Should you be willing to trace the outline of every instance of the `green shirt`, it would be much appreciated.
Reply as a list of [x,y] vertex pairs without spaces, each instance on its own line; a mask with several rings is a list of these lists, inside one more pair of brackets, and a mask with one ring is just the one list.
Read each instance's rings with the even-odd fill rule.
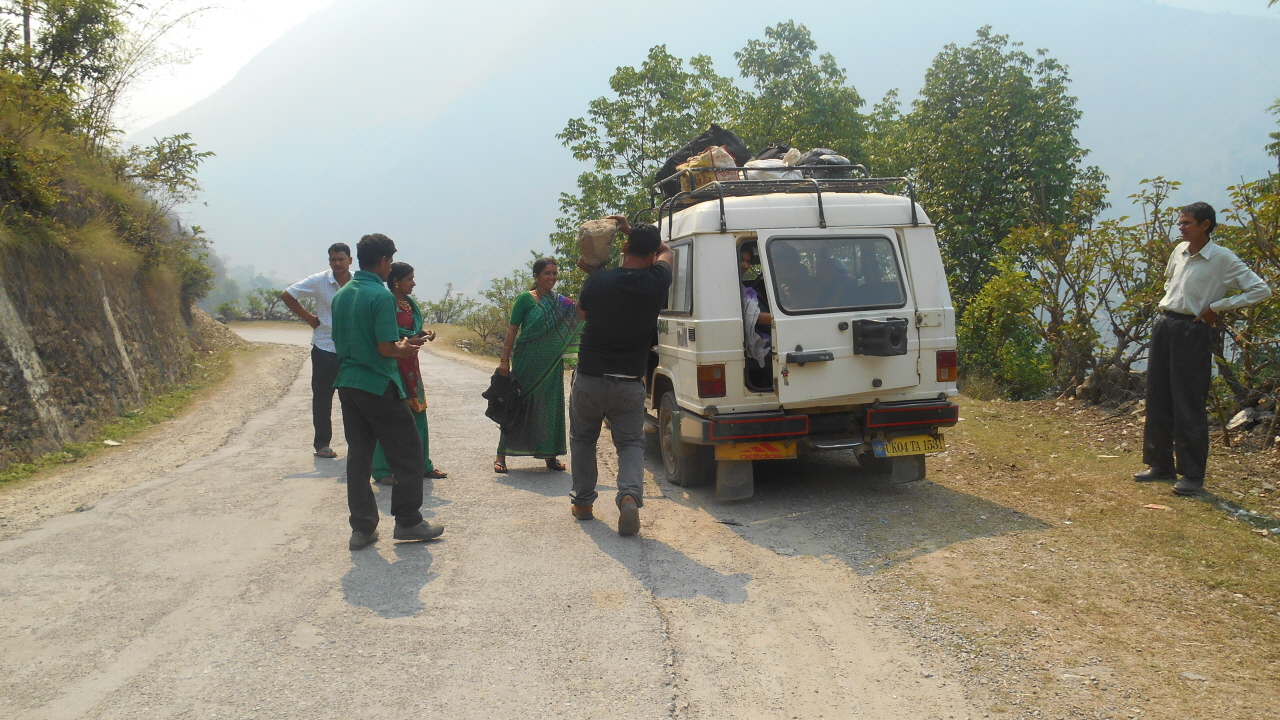
[[332,302],[333,338],[340,365],[334,386],[359,389],[380,396],[385,393],[389,382],[395,384],[401,400],[407,396],[395,358],[381,356],[378,350],[379,342],[396,342],[401,339],[396,320],[396,305],[394,297],[377,274],[361,270],[353,273],[352,279],[335,294]]

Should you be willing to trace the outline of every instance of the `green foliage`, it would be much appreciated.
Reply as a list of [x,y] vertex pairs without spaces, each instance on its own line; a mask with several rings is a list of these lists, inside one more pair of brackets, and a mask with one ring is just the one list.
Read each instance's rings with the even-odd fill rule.
[[[1220,374],[1240,406],[1250,405],[1263,396],[1275,397],[1280,388],[1280,304],[1274,299],[1221,317],[1230,339],[1217,363]],[[1214,235],[1214,240],[1231,249],[1275,291],[1280,291],[1280,175],[1272,175],[1265,179],[1230,187],[1232,202]]]
[[190,141],[190,133],[181,134],[155,139],[152,145],[144,147],[135,146],[130,149],[127,156],[127,176],[139,184],[158,206],[163,213],[167,213],[175,207],[192,201],[200,189],[195,177],[200,164],[215,153],[209,151],[197,152],[195,143]]
[[632,217],[652,205],[650,191],[655,173],[673,151],[727,115],[741,93],[729,79],[715,73],[711,58],[702,54],[691,59],[687,70],[683,61],[669,53],[664,44],[653,47],[640,67],[619,67],[608,82],[614,98],[601,97],[589,103],[587,116],[570,120],[557,138],[572,151],[574,158],[591,163],[592,169],[579,175],[577,194],[560,194],[560,215],[550,241],[561,271],[561,292],[575,295],[585,277],[575,267],[579,256],[576,245],[577,226],[587,220],[620,213]]
[[478,302],[460,293],[455,293],[453,283],[447,283],[441,299],[437,301],[420,302],[424,315],[427,319],[428,324],[453,324],[458,323],[476,308]]
[[1052,384],[1051,359],[1040,339],[1033,317],[1039,298],[1028,276],[1006,259],[995,268],[995,274],[973,300],[958,324],[957,333],[960,355],[959,360],[963,382],[992,383],[1004,394],[1017,400],[1040,397]]
[[937,226],[952,294],[960,312],[992,276],[1002,241],[1018,226],[1076,224],[1094,216],[1102,207],[1082,207],[1076,200],[1078,186],[1100,186],[1105,177],[1095,168],[1081,167],[1086,152],[1078,144],[1074,134],[1080,113],[1068,91],[1068,70],[1041,50],[1034,57],[1021,50],[1020,45],[984,26],[970,46],[947,45],[930,66],[920,96],[909,113],[902,115],[894,92],[873,110],[871,124],[878,136],[871,144],[871,161],[878,173],[904,173],[916,180],[918,198]]
[[748,146],[760,147],[775,139],[802,148],[829,147],[859,162],[867,129],[859,110],[864,101],[853,87],[846,85],[846,75],[831,54],[820,54],[807,27],[788,21],[765,29],[765,40],[751,40],[735,56],[742,77],[752,82],[755,91],[743,91],[728,77],[717,74],[710,56],[696,55],[686,64],[661,45],[653,47],[640,67],[619,67],[608,82],[614,97],[600,97],[590,103],[586,116],[570,120],[558,137],[577,159],[592,163],[592,169],[578,177],[576,194],[561,193],[556,229],[549,239],[561,270],[560,292],[576,296],[585,277],[577,268],[576,229],[582,222],[617,213],[635,219],[654,204],[650,191],[656,171],[672,153],[716,122],[736,132]]
[[[1276,157],[1278,171],[1280,171],[1280,130],[1267,134],[1272,142],[1268,143],[1264,148],[1267,153]],[[1268,108],[1268,112],[1277,116],[1277,123],[1280,124],[1280,98],[1277,98],[1275,102]]]
[[241,308],[238,300],[230,300],[222,303],[216,306],[214,312],[217,315],[221,316],[227,320],[236,320],[242,318],[244,314]]
[[208,243],[197,228],[185,229],[169,212],[178,204],[191,201],[198,187],[194,177],[200,163],[213,153],[198,151],[187,133],[157,140],[152,146],[122,151],[111,144],[111,114],[116,97],[145,69],[169,56],[157,50],[156,42],[175,21],[155,24],[157,8],[137,32],[125,22],[146,8],[132,0],[0,0],[0,121],[0,222],[17,236],[69,243],[89,223],[106,223],[117,240],[140,251],[144,269],[164,271],[176,278],[181,309],[209,293],[214,277],[207,263]]
[[846,84],[846,74],[831,54],[823,53],[814,58],[818,48],[807,27],[788,21],[765,29],[766,40],[750,40],[743,49],[734,54],[742,77],[753,82],[755,94],[743,93],[731,111],[734,129],[749,147],[762,148],[772,141],[780,141],[805,150],[817,147],[830,148],[858,163],[864,160],[862,150],[866,129],[864,120],[858,111],[865,103],[855,88]]

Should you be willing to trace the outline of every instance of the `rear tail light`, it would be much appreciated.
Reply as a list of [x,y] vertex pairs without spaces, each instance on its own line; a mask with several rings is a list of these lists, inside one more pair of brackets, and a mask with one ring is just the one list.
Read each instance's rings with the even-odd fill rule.
[[941,350],[936,352],[936,360],[937,382],[956,382],[958,378],[958,362],[956,350]]
[[721,364],[714,365],[699,365],[697,369],[697,381],[699,397],[705,398],[716,397],[724,397],[726,393],[725,365]]

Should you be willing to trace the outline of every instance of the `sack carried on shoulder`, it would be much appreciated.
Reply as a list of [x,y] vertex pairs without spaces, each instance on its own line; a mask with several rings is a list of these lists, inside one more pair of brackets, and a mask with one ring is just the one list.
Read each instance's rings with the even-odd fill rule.
[[609,260],[617,231],[617,221],[610,219],[600,219],[585,222],[578,228],[577,241],[579,252],[585,262],[596,267],[601,267]]

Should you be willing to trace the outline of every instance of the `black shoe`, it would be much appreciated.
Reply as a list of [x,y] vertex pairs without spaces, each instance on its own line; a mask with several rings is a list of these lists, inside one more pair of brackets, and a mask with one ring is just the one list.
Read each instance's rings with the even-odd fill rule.
[[1183,477],[1173,486],[1173,492],[1178,495],[1183,496],[1194,496],[1203,491],[1204,485],[1204,481]]
[[415,526],[406,528],[397,525],[392,533],[395,540],[414,541],[421,541],[430,540],[439,537],[443,532],[445,528],[441,525],[434,525],[424,520],[424,521]]
[[1151,467],[1146,470],[1140,472],[1133,475],[1134,480],[1140,482],[1165,481],[1176,480],[1176,475],[1173,471],[1160,469]]
[[378,540],[378,533],[375,529],[371,534],[367,534],[357,531],[352,532],[349,543],[349,549],[353,551],[362,549],[374,543]]

